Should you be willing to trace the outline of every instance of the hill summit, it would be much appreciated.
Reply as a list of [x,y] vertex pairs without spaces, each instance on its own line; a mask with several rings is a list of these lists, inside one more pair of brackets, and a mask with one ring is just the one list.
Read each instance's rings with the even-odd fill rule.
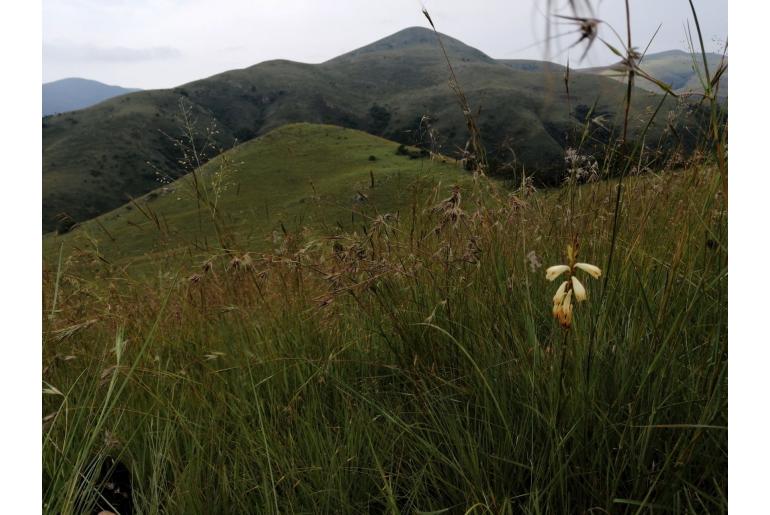
[[[349,62],[366,55],[389,53],[396,51],[413,53],[421,51],[426,51],[432,55],[436,55],[437,47],[437,34],[432,30],[424,27],[414,26],[402,30],[374,42],[332,59],[326,63]],[[467,45],[461,41],[441,33],[438,34],[449,56],[460,59],[471,59],[495,63],[493,59],[479,50]]]
[[[441,195],[446,196],[453,184],[467,185],[472,180],[455,161],[446,159],[422,160],[417,150],[359,131],[328,125],[299,123],[286,125],[242,144],[214,158],[196,171],[197,183],[190,174],[157,188],[132,202],[86,222],[66,234],[44,237],[44,247],[50,255],[64,242],[66,251],[97,241],[103,257],[112,262],[128,259],[145,259],[178,253],[180,248],[205,249],[223,233],[234,236],[240,243],[256,249],[269,248],[272,243],[271,233],[279,234],[286,230],[299,234],[302,228],[353,231],[380,215],[391,218],[409,212],[415,194],[423,195],[441,185]],[[222,215],[215,226],[209,212],[200,206],[197,192],[204,190],[217,197],[217,205],[222,207]],[[164,221],[162,232],[147,216],[150,212]]]

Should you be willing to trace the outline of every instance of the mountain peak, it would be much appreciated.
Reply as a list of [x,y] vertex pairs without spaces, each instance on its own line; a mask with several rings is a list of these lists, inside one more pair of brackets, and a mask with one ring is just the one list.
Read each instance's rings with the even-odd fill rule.
[[[342,60],[351,60],[373,54],[389,53],[395,51],[403,52],[423,50],[434,52],[438,49],[438,43],[435,32],[430,28],[418,26],[412,26],[399,31],[367,45],[332,59],[330,63]],[[459,40],[444,34],[437,33],[450,57],[480,60],[491,62],[495,61],[491,57]]]

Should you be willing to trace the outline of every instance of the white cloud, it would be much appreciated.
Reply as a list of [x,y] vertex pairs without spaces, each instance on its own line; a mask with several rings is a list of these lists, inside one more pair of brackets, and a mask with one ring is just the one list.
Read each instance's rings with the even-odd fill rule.
[[44,59],[62,61],[99,61],[107,63],[118,63],[176,59],[181,57],[182,53],[179,49],[171,47],[129,48],[120,46],[112,47],[99,47],[91,45],[83,46],[76,46],[44,44],[43,49]]

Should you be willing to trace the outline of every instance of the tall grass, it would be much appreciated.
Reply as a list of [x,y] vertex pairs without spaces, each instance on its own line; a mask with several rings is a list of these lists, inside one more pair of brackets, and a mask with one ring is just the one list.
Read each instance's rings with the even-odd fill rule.
[[[543,266],[562,261],[564,231],[578,224],[582,256],[600,264],[611,248],[615,185],[610,181],[576,188],[574,221],[564,216],[568,197],[561,191],[486,200],[484,205],[448,218],[440,211],[426,210],[411,220],[374,223],[366,234],[302,243],[283,257],[264,255],[237,269],[222,257],[190,277],[160,269],[154,281],[133,282],[107,267],[79,276],[75,265],[46,273],[44,287],[50,301],[60,275],[56,319],[47,324],[45,378],[60,393],[44,396],[46,496],[47,512],[66,512],[99,489],[89,487],[89,463],[111,456],[126,462],[133,472],[134,497],[140,512],[406,512],[424,511],[516,513],[648,510],[661,506],[678,513],[722,511],[726,505],[726,225],[719,194],[719,173],[705,165],[684,171],[629,179],[616,247],[617,266],[607,285],[607,302],[597,303],[597,284],[588,284],[590,301],[580,307],[568,346],[562,347],[563,332],[550,318],[551,284],[543,280]],[[593,372],[587,378],[584,366],[593,340]],[[564,381],[559,381],[560,360],[564,359]],[[96,322],[79,327],[84,316]]]

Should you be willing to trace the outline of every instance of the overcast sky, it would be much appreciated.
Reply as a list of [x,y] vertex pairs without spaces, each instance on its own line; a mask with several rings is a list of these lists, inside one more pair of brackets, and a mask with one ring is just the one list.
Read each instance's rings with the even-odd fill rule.
[[[230,69],[246,67],[265,60],[281,58],[317,64],[409,26],[427,26],[421,11],[422,3],[428,8],[438,29],[496,58],[522,58],[543,59],[545,50],[545,0],[423,0],[288,0],[43,0],[43,82],[69,77],[82,77],[127,87],[152,88],[172,87]],[[651,52],[686,47],[684,25],[691,17],[688,0],[631,0],[634,45],[644,47],[658,26],[662,26],[651,47]],[[708,48],[718,50],[727,38],[727,0],[694,0]],[[594,0],[597,17],[610,23],[625,35],[624,0]],[[558,51],[569,46],[575,35],[568,35],[551,45],[551,59],[563,62],[570,56],[573,65],[583,50]],[[597,43],[580,66],[608,64],[617,59]],[[604,29],[603,36],[615,41],[609,31]],[[554,5],[566,4],[568,0],[553,0]],[[557,31],[572,30],[571,26],[560,26]]]

